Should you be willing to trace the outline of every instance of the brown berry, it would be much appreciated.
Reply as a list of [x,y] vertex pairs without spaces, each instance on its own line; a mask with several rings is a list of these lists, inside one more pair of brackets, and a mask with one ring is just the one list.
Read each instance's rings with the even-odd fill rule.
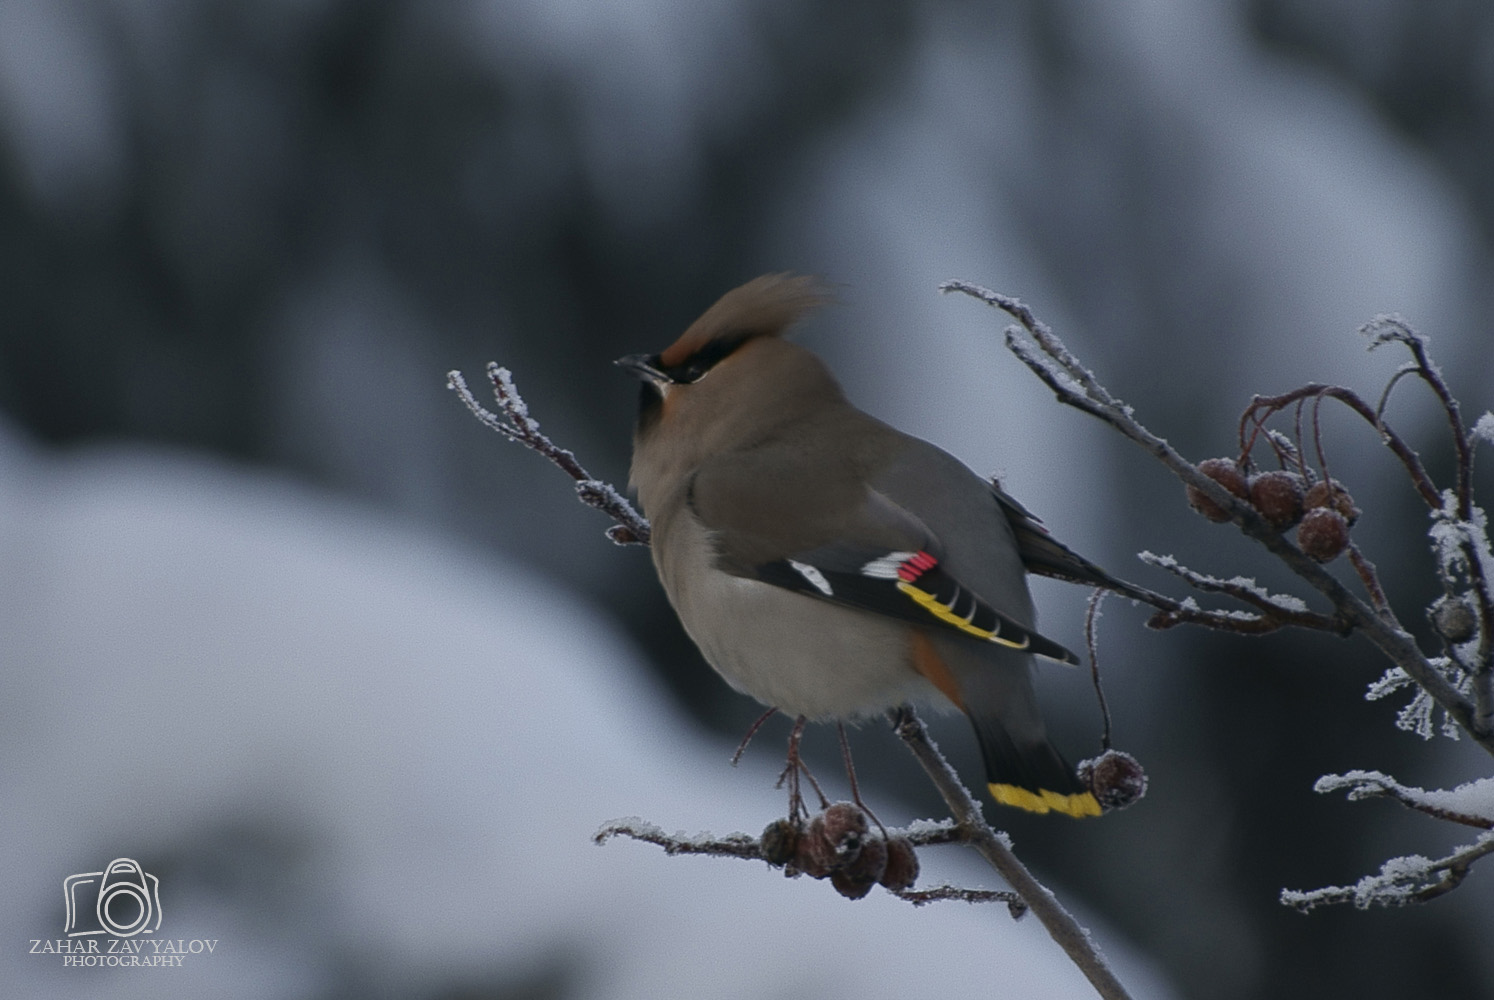
[[[1210,458],[1199,463],[1198,470],[1204,475],[1214,480],[1230,492],[1243,499],[1248,499],[1249,493],[1247,482],[1237,463],[1230,459],[1222,458]],[[1211,521],[1218,523],[1229,520],[1229,513],[1193,485],[1186,488],[1187,499],[1190,506]]]
[[1128,753],[1111,749],[1104,752],[1099,757],[1081,762],[1077,769],[1081,780],[1087,783],[1105,812],[1127,808],[1145,795],[1148,785],[1147,775],[1137,760]]
[[817,879],[826,877],[838,863],[833,846],[825,835],[823,814],[814,817],[799,837],[793,862],[794,867],[805,874]]
[[1266,522],[1279,531],[1289,529],[1302,518],[1304,507],[1304,492],[1301,478],[1298,474],[1282,470],[1258,473],[1249,480],[1249,500]]
[[856,859],[831,873],[832,884],[840,894],[852,899],[864,898],[884,875],[888,856],[886,842],[879,836],[866,838],[859,847]]
[[1477,634],[1477,618],[1473,609],[1464,597],[1445,597],[1438,600],[1431,610],[1431,620],[1438,633],[1450,643],[1461,643],[1469,641]]
[[1307,512],[1298,528],[1297,541],[1301,550],[1319,563],[1327,563],[1338,557],[1349,544],[1349,523],[1339,511],[1325,507],[1314,507]]
[[1307,490],[1303,503],[1305,509],[1309,510],[1323,508],[1330,508],[1338,512],[1350,527],[1356,522],[1361,512],[1354,503],[1348,491],[1337,481],[1322,480],[1315,483]]
[[769,825],[764,831],[760,839],[762,856],[768,863],[780,868],[794,859],[797,851],[800,832],[797,826],[788,819],[779,819]]
[[920,867],[915,850],[910,841],[906,837],[896,836],[886,842],[887,855],[885,868],[879,883],[890,890],[909,890],[915,884],[920,871]]
[[823,834],[834,854],[838,865],[848,864],[857,857],[868,838],[868,821],[864,812],[851,803],[841,802],[830,806],[823,812]]

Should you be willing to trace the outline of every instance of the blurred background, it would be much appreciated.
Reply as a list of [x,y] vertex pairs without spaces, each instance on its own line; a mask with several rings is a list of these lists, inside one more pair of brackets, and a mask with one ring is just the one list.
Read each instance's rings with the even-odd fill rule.
[[[660,700],[689,718],[719,770],[759,708],[715,678],[678,628],[640,550],[615,549],[557,471],[481,428],[444,386],[459,367],[480,392],[486,361],[510,367],[535,416],[597,476],[625,483],[637,387],[609,364],[619,354],[662,348],[722,292],[766,270],[817,272],[836,284],[842,301],[805,324],[799,339],[825,356],[861,406],[995,474],[1060,537],[1119,574],[1179,594],[1137,551],[1167,552],[1197,570],[1293,588],[1232,532],[1193,517],[1162,467],[1049,395],[1001,346],[1002,316],[936,285],[960,277],[1020,296],[1155,430],[1192,458],[1231,454],[1248,398],[1314,381],[1344,383],[1373,400],[1403,358],[1366,350],[1355,329],[1379,313],[1397,312],[1426,334],[1470,420],[1494,404],[1494,7],[1472,0],[1336,0],[942,2],[790,0],[461,0],[433,5],[400,0],[6,0],[0,4],[0,415],[13,446],[41,461],[102,460],[150,471],[163,454],[289,485],[506,566],[517,585],[553,588],[642,648]],[[1363,701],[1386,665],[1363,641],[1287,635],[1253,640],[1143,628],[1144,612],[1111,600],[1101,627],[1101,656],[1119,744],[1145,762],[1152,790],[1132,811],[1087,823],[998,815],[1038,873],[1130,941],[1183,996],[1493,997],[1494,872],[1478,871],[1452,896],[1410,911],[1292,913],[1276,903],[1278,890],[1352,882],[1394,854],[1438,855],[1468,837],[1386,803],[1348,803],[1311,792],[1317,775],[1369,767],[1433,788],[1489,774],[1488,759],[1462,742],[1420,740],[1392,727],[1403,700]],[[1420,502],[1365,425],[1325,410],[1328,458],[1366,513],[1355,531],[1409,628],[1436,594]],[[939,812],[913,766],[877,721],[854,736],[862,780],[894,815]],[[1071,758],[1097,750],[1099,719],[1083,673],[1044,668],[1039,685]],[[1444,482],[1450,469],[1444,422],[1423,389],[1406,382],[1387,412]],[[1042,580],[1034,586],[1047,634],[1078,648],[1086,593]],[[0,657],[28,688],[111,677],[106,661],[78,674],[52,651],[25,662],[12,642]],[[542,974],[482,979],[484,993],[428,976],[404,995],[569,995]],[[20,796],[46,738],[12,725],[30,704],[13,689],[9,789]],[[964,774],[978,769],[965,725],[951,718],[935,731]],[[815,733],[808,751],[833,785],[839,776],[832,736]],[[284,995],[341,996],[335,965]],[[779,719],[750,751],[772,764],[787,728]],[[274,823],[235,840],[274,853]],[[45,609],[11,607],[14,634]],[[540,693],[515,689],[509,713]]]

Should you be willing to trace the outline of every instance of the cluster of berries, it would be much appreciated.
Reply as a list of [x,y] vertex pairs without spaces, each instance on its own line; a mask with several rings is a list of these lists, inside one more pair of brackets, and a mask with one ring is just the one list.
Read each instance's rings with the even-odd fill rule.
[[762,855],[769,863],[787,869],[788,875],[804,874],[817,879],[829,878],[839,894],[851,899],[863,899],[877,883],[894,891],[912,888],[919,873],[919,865],[912,843],[902,836],[887,836],[871,830],[866,813],[852,803],[842,802],[831,805],[811,819],[807,825],[788,819],[777,820],[766,828],[761,838]]
[[[1258,472],[1247,476],[1238,462],[1225,458],[1212,458],[1199,463],[1198,470],[1236,496],[1250,503],[1267,523],[1280,532],[1297,527],[1297,543],[1303,552],[1318,562],[1327,563],[1338,557],[1349,546],[1349,530],[1361,514],[1349,494],[1337,480],[1325,479],[1308,484],[1299,473],[1282,470]],[[1188,486],[1187,496],[1190,506],[1211,521],[1220,522],[1229,520],[1229,513],[1195,487]]]

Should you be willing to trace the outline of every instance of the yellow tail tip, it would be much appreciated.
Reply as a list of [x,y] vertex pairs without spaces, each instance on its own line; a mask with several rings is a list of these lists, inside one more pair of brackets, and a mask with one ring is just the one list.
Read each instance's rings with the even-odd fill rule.
[[1035,792],[1013,785],[990,783],[987,788],[996,803],[1015,807],[1038,814],[1045,814],[1051,811],[1077,818],[1101,815],[1101,809],[1097,799],[1089,792],[1065,795],[1044,789]]

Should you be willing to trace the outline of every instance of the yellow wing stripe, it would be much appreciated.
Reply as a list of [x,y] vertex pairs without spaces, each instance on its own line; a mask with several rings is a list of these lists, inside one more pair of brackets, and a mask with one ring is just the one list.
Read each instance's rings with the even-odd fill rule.
[[999,635],[999,622],[997,630],[989,630],[973,625],[971,621],[962,616],[955,614],[951,608],[940,601],[932,594],[904,581],[898,581],[897,588],[903,593],[910,597],[938,619],[971,635],[1014,649],[1026,649],[1030,644],[1030,636],[1024,636],[1019,642],[1003,638]]
[[988,785],[988,790],[996,802],[1041,814],[1055,811],[1077,818],[1101,815],[1101,809],[1096,797],[1090,792],[1065,795],[1044,789],[1035,792],[1012,785],[992,783]]

